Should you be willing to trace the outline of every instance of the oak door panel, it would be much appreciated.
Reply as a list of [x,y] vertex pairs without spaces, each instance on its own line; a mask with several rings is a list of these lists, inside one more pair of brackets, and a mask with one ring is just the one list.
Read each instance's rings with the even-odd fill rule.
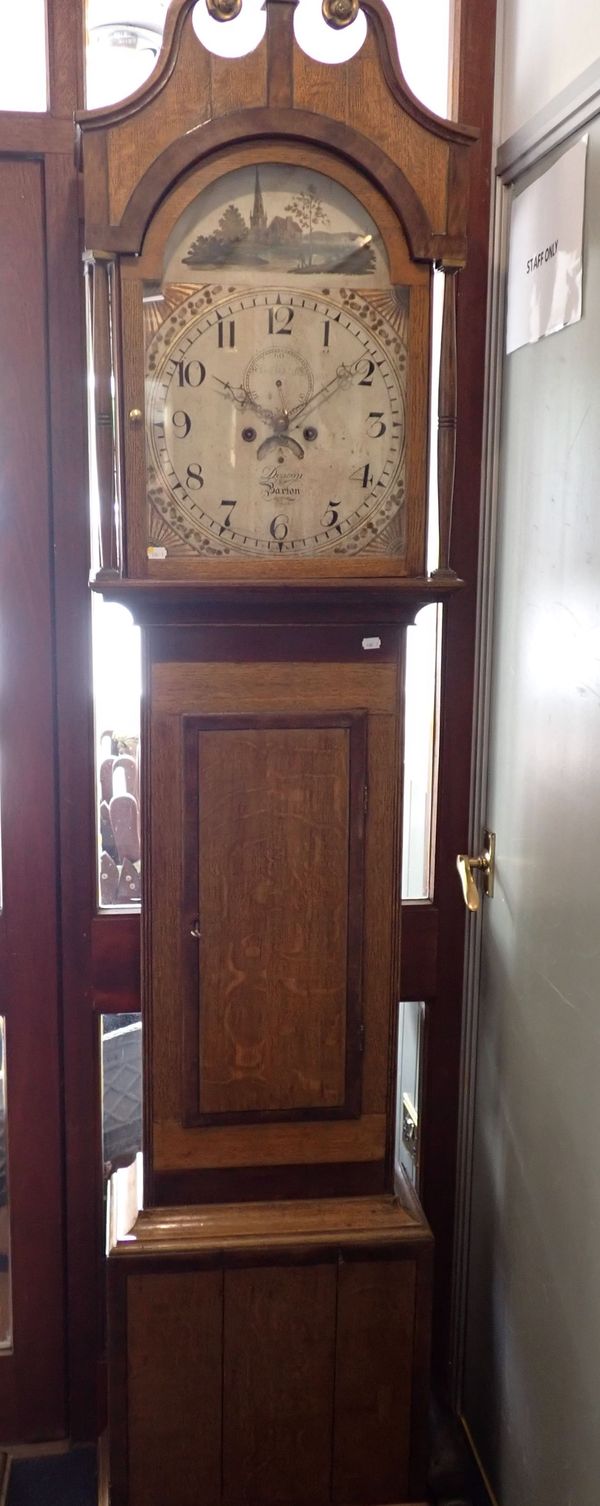
[[414,1338],[416,1269],[415,1260],[357,1260],[341,1263],[339,1270],[332,1500],[336,1503],[392,1503],[406,1499],[409,1484],[411,1397]]
[[245,1119],[346,1116],[360,1111],[361,950],[363,894],[363,795],[366,773],[366,717],[358,713],[354,717],[310,718],[184,718],[185,764],[185,909],[201,937],[191,961],[194,977],[187,998],[185,1051],[187,1123]]
[[336,1266],[334,1262],[302,1266],[271,1266],[225,1271],[223,1463],[223,1506],[324,1506],[329,1504],[336,1303]]
[[219,1271],[145,1272],[128,1277],[127,1290],[129,1506],[163,1506],[176,1499],[177,1506],[220,1506],[221,1476],[222,1308],[223,1273]]
[[[400,703],[403,657],[400,643],[397,662],[302,662],[303,628],[287,629],[288,662],[190,661],[171,661],[165,681],[159,629],[154,631],[147,681],[151,713],[145,778],[152,864],[146,870],[145,902],[150,919],[146,959],[148,1060],[146,1196],[161,1203],[232,1196],[227,1177],[235,1170],[236,1197],[369,1193],[383,1187],[390,1124],[389,1067],[393,1020],[398,991],[397,962]],[[274,943],[267,910],[270,892],[285,884],[298,913],[308,893],[310,949],[321,965],[293,969],[305,993],[254,991],[252,1009],[266,1019],[273,1044],[254,1061],[239,1050],[264,1039],[265,1019],[237,1022],[238,1037],[215,1039],[240,971],[240,947],[260,924],[260,946]],[[315,892],[324,892],[324,875],[338,899],[346,889],[346,947],[328,915],[315,912]],[[249,802],[248,830],[270,834],[258,868],[239,845],[243,801]],[[211,756],[210,793],[199,797],[199,737],[206,771],[209,743],[218,727],[222,757]],[[334,1028],[330,997],[316,1006],[322,979],[335,986],[345,1019]],[[280,933],[295,938],[290,919],[279,908]],[[283,847],[275,807],[289,814]],[[309,1026],[306,1041],[296,1027],[305,1009]],[[325,809],[325,837],[314,825],[317,811]],[[296,1046],[304,1083],[294,1078]],[[221,859],[224,834],[230,847],[227,865]],[[346,787],[346,836],[340,801]],[[268,759],[259,759],[260,738],[269,749]],[[316,781],[310,772],[316,758],[321,774]],[[228,738],[237,758],[226,755]],[[291,1024],[297,1036],[282,1037]]]

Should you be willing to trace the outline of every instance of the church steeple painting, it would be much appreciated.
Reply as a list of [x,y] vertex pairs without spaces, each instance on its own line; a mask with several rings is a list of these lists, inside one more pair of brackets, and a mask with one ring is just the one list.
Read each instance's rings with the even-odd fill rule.
[[260,183],[259,170],[257,165],[255,177],[254,205],[250,218],[250,223],[251,229],[254,233],[267,231],[267,216],[264,207]]
[[[322,175],[286,165],[262,164],[243,168],[227,176],[228,197],[212,203],[208,192],[206,217],[199,217],[204,231],[191,242],[182,240],[177,267],[170,263],[172,281],[181,281],[184,268],[205,269],[246,268],[270,278],[274,270],[300,275],[335,277],[385,275],[380,235],[376,226],[351,194]],[[198,206],[194,206],[195,224],[199,225]]]

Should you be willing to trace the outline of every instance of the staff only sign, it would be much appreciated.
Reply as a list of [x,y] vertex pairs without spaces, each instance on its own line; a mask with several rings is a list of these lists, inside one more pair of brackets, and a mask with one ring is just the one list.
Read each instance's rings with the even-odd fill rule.
[[512,201],[508,272],[507,353],[579,321],[582,311],[582,256],[587,140],[586,135]]

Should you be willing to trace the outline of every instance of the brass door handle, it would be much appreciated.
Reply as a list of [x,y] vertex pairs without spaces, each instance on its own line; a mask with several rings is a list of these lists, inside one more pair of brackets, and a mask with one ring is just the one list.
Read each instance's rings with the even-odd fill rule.
[[480,901],[479,892],[475,880],[475,872],[480,871],[483,876],[483,892],[487,897],[492,898],[494,893],[495,848],[496,840],[495,833],[485,830],[484,835],[484,841],[483,852],[478,856],[470,856],[466,854],[458,854],[456,863],[460,878],[466,907],[471,912],[476,912],[479,908]]

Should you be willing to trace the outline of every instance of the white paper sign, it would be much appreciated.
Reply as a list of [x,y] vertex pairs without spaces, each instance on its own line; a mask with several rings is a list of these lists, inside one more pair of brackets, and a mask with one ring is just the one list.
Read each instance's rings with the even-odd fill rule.
[[511,217],[508,274],[507,353],[579,321],[582,310],[582,257],[586,154],[588,138],[587,134],[513,201]]

